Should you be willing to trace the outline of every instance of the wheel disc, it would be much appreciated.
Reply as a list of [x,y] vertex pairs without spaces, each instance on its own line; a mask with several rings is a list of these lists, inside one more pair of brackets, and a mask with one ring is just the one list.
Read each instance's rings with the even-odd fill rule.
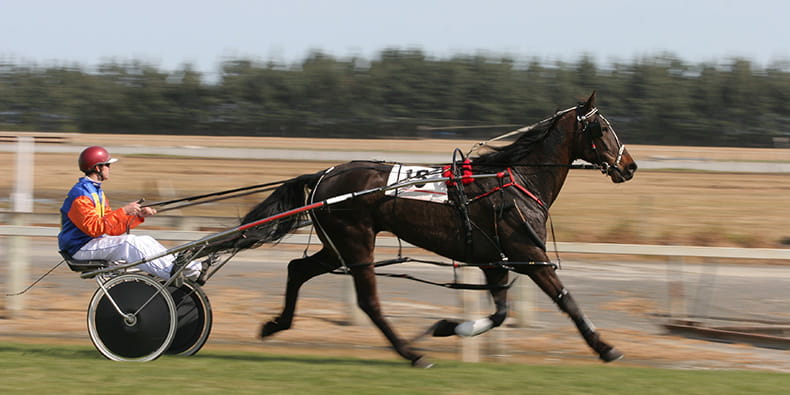
[[[157,358],[168,348],[174,337],[177,322],[175,305],[171,296],[158,282],[147,276],[135,274],[117,276],[103,285],[110,297],[101,288],[96,291],[89,306],[88,317],[89,333],[96,348],[107,358],[120,361],[147,361]],[[119,314],[112,302],[113,301],[124,314]]]
[[209,300],[199,285],[185,282],[181,287],[176,288],[171,285],[168,289],[175,302],[178,320],[178,324],[174,339],[166,353],[188,356],[197,353],[208,339],[212,325],[212,312]]

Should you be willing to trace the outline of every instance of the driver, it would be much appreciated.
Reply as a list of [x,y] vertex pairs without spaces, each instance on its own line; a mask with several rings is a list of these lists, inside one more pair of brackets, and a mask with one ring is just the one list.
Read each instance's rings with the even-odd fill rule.
[[[167,249],[152,237],[129,234],[129,230],[144,222],[144,218],[156,214],[156,210],[151,207],[142,207],[139,201],[131,202],[116,210],[111,210],[109,202],[102,189],[102,182],[110,178],[110,165],[119,159],[111,158],[106,149],[100,146],[91,146],[82,151],[78,160],[79,168],[84,174],[70,190],[61,208],[61,230],[58,236],[59,248],[75,259],[85,260],[92,259],[133,262],[162,253]],[[175,258],[170,254],[136,266],[141,270],[165,279],[169,279]],[[188,278],[197,279],[200,274],[201,264],[197,261],[189,263],[182,273]]]

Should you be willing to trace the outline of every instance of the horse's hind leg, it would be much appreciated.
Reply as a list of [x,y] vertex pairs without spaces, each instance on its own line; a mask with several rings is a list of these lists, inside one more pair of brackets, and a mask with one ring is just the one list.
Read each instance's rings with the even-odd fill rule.
[[260,336],[264,338],[282,330],[290,329],[293,320],[300,287],[307,281],[316,276],[327,273],[340,266],[335,260],[330,258],[332,254],[323,249],[316,254],[306,257],[292,260],[288,265],[288,273],[284,304],[281,314],[277,317],[272,319],[264,324],[261,329]]
[[578,306],[572,296],[564,287],[552,267],[543,267],[526,272],[532,279],[559,307],[564,312],[572,319],[581,334],[587,343],[599,356],[599,358],[605,362],[610,362],[622,358],[623,354],[613,347],[602,340],[596,331],[594,326],[591,321],[587,318]]

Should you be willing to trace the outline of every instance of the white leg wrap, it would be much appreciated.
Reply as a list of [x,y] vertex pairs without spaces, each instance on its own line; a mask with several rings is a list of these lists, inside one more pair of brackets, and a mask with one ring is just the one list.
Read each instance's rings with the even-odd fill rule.
[[488,331],[493,328],[493,323],[491,319],[486,318],[470,321],[466,321],[456,326],[454,330],[456,334],[461,336],[468,337],[476,336],[483,333]]

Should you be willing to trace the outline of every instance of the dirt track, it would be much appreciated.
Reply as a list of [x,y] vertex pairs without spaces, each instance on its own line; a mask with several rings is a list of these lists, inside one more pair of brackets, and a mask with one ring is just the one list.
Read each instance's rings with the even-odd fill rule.
[[[206,348],[232,348],[274,353],[292,353],[355,356],[366,358],[399,359],[388,347],[385,338],[364,318],[353,326],[344,290],[350,287],[347,277],[327,275],[314,279],[303,288],[293,329],[263,341],[255,338],[261,323],[277,315],[281,307],[287,261],[302,254],[301,246],[265,247],[239,255],[205,286],[214,314],[214,327]],[[742,344],[722,344],[672,335],[662,328],[667,311],[665,266],[654,264],[611,266],[600,272],[600,263],[585,263],[565,260],[560,276],[607,340],[626,354],[626,359],[615,363],[632,366],[703,369],[745,369],[790,372],[790,362],[785,351],[760,348]],[[545,295],[535,291],[536,304],[533,318],[527,327],[516,326],[520,317],[515,310],[504,326],[471,341],[480,341],[483,360],[507,363],[568,364],[600,364],[584,343],[569,320],[557,311]],[[96,287],[94,281],[81,279],[67,269],[58,269],[27,296],[25,311],[8,320],[0,320],[0,339],[27,342],[51,342],[90,345],[85,322],[87,304]],[[383,311],[402,336],[412,339],[440,318],[462,318],[458,292],[397,279],[379,279]],[[427,337],[414,344],[431,359],[460,359],[461,339]],[[53,240],[37,239],[31,246],[36,264],[34,274],[42,273],[56,262]],[[386,271],[450,281],[451,272],[445,268],[427,272],[421,267],[399,265]],[[768,303],[782,315],[787,297],[768,297],[758,294],[752,297],[761,309]],[[728,284],[724,276],[717,283],[728,288],[729,293],[745,295]],[[473,319],[489,314],[491,307],[484,304]],[[788,281],[776,278],[780,294]],[[712,300],[715,307],[726,303],[722,298]]]

